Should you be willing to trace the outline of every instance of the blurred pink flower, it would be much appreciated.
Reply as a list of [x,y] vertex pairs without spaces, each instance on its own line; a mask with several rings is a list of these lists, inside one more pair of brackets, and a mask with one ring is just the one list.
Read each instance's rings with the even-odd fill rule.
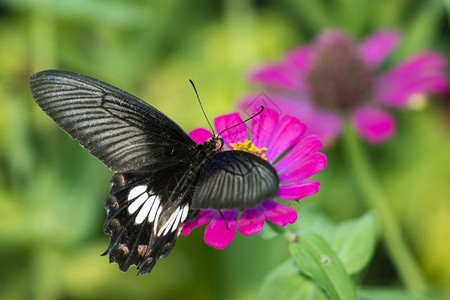
[[427,51],[414,55],[385,72],[377,73],[378,67],[397,46],[400,37],[395,31],[389,30],[375,32],[358,45],[346,34],[338,30],[328,30],[318,36],[314,43],[294,49],[286,53],[284,61],[259,67],[249,73],[249,80],[253,83],[262,84],[270,95],[270,102],[260,95],[252,94],[245,96],[239,107],[248,113],[261,105],[269,106],[272,102],[280,112],[296,116],[308,125],[308,133],[317,134],[325,144],[334,140],[341,134],[344,116],[349,116],[355,129],[363,138],[372,143],[384,142],[395,133],[395,121],[392,115],[384,110],[384,106],[399,108],[412,106],[429,94],[440,94],[448,91],[448,82],[446,76],[446,61],[443,56],[435,52]]
[[[310,136],[302,137],[306,129],[305,125],[295,118],[285,114],[281,119],[278,113],[267,108],[260,114],[251,120],[251,129],[248,133],[246,124],[241,124],[223,133],[224,147],[231,150],[235,149],[246,150],[265,159],[272,164],[278,174],[280,181],[279,191],[275,197],[290,200],[298,200],[316,193],[319,188],[319,182],[315,180],[305,180],[322,169],[326,166],[326,155],[316,151],[323,146],[317,136]],[[204,235],[205,243],[219,249],[225,248],[232,240],[235,234],[236,228],[244,235],[250,235],[260,232],[266,219],[279,226],[284,226],[289,223],[294,223],[298,216],[294,209],[276,202],[271,199],[266,199],[258,207],[221,210],[222,215],[216,210],[202,210],[194,221],[187,221],[182,230],[183,235],[187,235],[196,227],[209,223],[206,227]],[[237,112],[217,117],[214,122],[216,131],[219,132],[243,121]],[[202,143],[213,134],[208,130],[199,127],[189,133],[192,139],[198,143]],[[237,216],[242,209],[239,219]]]

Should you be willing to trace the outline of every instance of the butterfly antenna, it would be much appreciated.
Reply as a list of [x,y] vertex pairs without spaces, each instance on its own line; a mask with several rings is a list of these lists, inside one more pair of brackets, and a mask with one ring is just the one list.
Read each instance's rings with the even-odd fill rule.
[[215,136],[215,132],[209,120],[210,119],[208,119],[203,107],[200,99],[196,88],[192,80],[190,78],[189,81],[193,87],[194,90],[196,95],[202,111],[211,129]]
[[264,106],[261,106],[261,108],[259,112],[258,112],[254,115],[230,127],[223,130],[218,134],[219,136],[224,132],[233,128],[250,120],[262,113],[264,110]]
[[226,220],[221,210],[218,210],[220,214],[224,221],[225,225],[228,231],[229,228],[227,224]]

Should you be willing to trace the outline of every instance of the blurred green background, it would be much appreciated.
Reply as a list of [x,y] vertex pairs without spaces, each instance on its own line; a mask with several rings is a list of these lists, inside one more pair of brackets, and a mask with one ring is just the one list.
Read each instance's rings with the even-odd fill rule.
[[[29,92],[28,79],[32,73],[45,69],[65,69],[89,75],[119,87],[149,102],[180,124],[186,131],[206,125],[188,78],[195,82],[209,118],[233,111],[235,100],[253,89],[245,80],[245,71],[260,62],[278,60],[285,50],[310,40],[324,28],[339,26],[360,39],[377,29],[391,27],[399,29],[403,35],[402,44],[386,64],[388,66],[412,53],[428,48],[436,49],[448,57],[450,46],[449,14],[450,1],[430,0],[345,0],[217,1],[195,0],[142,1],[76,0],[0,0],[0,299],[210,299],[255,299],[259,286],[268,272],[288,257],[286,242],[280,238],[267,240],[256,236],[244,237],[238,233],[229,247],[219,251],[205,245],[202,238],[203,230],[195,230],[188,238],[180,237],[170,257],[160,260],[150,275],[137,277],[134,267],[125,274],[100,255],[109,244],[109,237],[103,234],[102,226],[106,215],[101,203],[109,190],[110,171],[66,135],[35,104]],[[387,143],[367,149],[415,254],[434,290],[450,298],[450,99],[432,99],[423,110],[396,112],[399,134]],[[318,177],[322,184],[320,193],[301,202],[303,207],[316,202],[336,221],[361,215],[365,210],[339,143],[325,151],[329,158],[328,167]],[[380,244],[361,284],[369,286],[400,286],[399,280]]]

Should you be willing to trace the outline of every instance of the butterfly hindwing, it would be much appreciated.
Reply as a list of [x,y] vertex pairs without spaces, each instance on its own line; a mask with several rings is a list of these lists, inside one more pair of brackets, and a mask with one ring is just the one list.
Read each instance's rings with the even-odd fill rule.
[[264,199],[272,197],[277,193],[279,184],[279,179],[275,170],[268,162],[261,158],[247,152],[234,150],[235,151],[225,151],[217,153],[202,167],[194,193],[192,203],[192,208],[199,209],[216,209],[239,208],[251,207],[260,204]]
[[[111,236],[110,244],[104,254],[109,254],[111,262],[117,262],[121,271],[126,271],[132,265],[138,265],[139,274],[145,274],[150,272],[157,260],[168,255],[175,243],[183,224],[194,216],[194,212],[190,210],[189,201],[190,186],[186,182],[191,180],[181,173],[173,173],[174,168],[183,169],[183,166],[174,166],[153,171],[127,172],[116,174],[111,181],[111,192],[105,200],[104,205],[108,214],[104,226],[104,232]],[[167,174],[175,174],[174,180],[166,180]]]
[[185,157],[187,153],[195,152],[195,144],[192,140],[178,125],[156,109],[145,102],[119,89],[90,77],[75,73],[64,71],[49,70],[34,74],[30,80],[31,93],[38,104],[54,121],[72,137],[115,172],[120,172],[137,169],[150,164],[173,161]]
[[165,257],[174,246],[179,233],[179,229],[185,221],[192,217],[192,212],[189,211],[189,203],[183,202],[184,198],[180,197],[173,199],[173,194],[164,186],[155,181],[164,174],[160,172],[130,172],[116,174],[111,180],[111,192],[105,200],[104,205],[108,213],[104,228],[105,233],[111,236],[110,244],[104,254],[109,254],[110,262],[116,262],[122,271],[126,271],[132,265],[138,265],[139,274],[145,274],[151,271],[158,258]]

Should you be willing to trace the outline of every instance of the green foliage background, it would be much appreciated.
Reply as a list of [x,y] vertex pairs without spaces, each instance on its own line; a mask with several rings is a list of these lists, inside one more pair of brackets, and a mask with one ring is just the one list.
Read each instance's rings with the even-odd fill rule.
[[[260,62],[279,59],[285,50],[310,40],[323,29],[338,26],[360,38],[379,28],[394,27],[403,33],[403,43],[385,65],[390,65],[412,53],[428,48],[436,49],[448,57],[450,46],[449,14],[450,1],[379,0],[322,0],[242,1],[170,0],[166,1],[52,0],[0,0],[0,299],[190,299],[255,299],[266,274],[289,257],[286,242],[280,238],[268,240],[255,236],[243,238],[239,233],[228,248],[219,251],[204,244],[201,230],[195,230],[188,238],[180,237],[175,248],[168,258],[160,260],[150,275],[137,277],[134,270],[123,273],[99,254],[108,246],[109,238],[101,231],[106,214],[101,204],[108,191],[111,172],[68,137],[35,104],[29,92],[28,79],[33,72],[50,68],[65,69],[89,75],[119,87],[147,101],[165,113],[187,130],[207,126],[187,79],[194,79],[209,117],[233,111],[235,100],[253,88],[245,80],[245,71]],[[450,298],[450,116],[450,104],[448,99],[432,99],[423,110],[396,112],[399,133],[391,141],[367,150],[410,244],[434,291]],[[316,202],[334,222],[360,215],[365,209],[339,142],[327,150],[328,166],[318,177],[322,184],[320,193],[303,201],[303,207]],[[398,287],[400,283],[380,244],[361,284]]]

